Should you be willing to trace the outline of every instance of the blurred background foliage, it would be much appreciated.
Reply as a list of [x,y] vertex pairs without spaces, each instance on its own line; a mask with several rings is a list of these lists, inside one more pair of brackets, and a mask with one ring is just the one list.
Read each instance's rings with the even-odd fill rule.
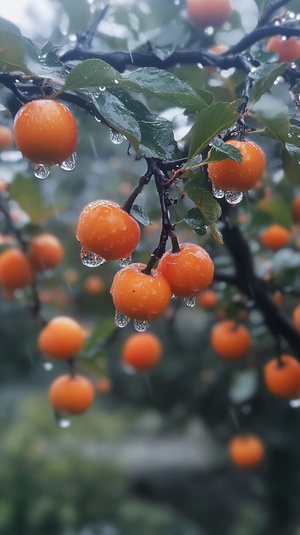
[[[31,166],[14,150],[1,153],[0,180],[11,184],[10,193],[17,223],[30,235],[44,229],[59,236],[65,247],[65,258],[60,266],[40,277],[38,286],[46,319],[60,313],[77,317],[91,336],[81,356],[80,368],[96,380],[108,376],[113,388],[107,393],[99,391],[93,410],[73,420],[71,426],[63,430],[57,425],[47,402],[47,387],[54,378],[65,371],[64,365],[45,366],[45,360],[37,351],[36,340],[40,327],[28,313],[30,293],[18,291],[15,300],[3,295],[0,304],[1,387],[0,400],[1,459],[0,472],[0,532],[4,535],[135,535],[255,535],[297,535],[300,524],[299,513],[300,483],[299,460],[299,405],[272,398],[265,392],[261,376],[261,363],[276,351],[276,344],[266,329],[258,312],[250,311],[246,317],[254,342],[248,358],[231,366],[216,357],[209,345],[209,330],[216,319],[227,315],[239,317],[242,298],[235,288],[223,282],[214,283],[219,303],[210,311],[198,306],[192,311],[175,300],[161,320],[153,323],[151,330],[161,338],[164,349],[162,361],[151,374],[127,374],[120,364],[120,354],[123,342],[134,329],[130,326],[123,331],[115,329],[109,288],[117,263],[106,264],[97,270],[105,286],[100,294],[89,293],[84,284],[92,272],[81,264],[75,232],[79,212],[86,203],[99,198],[107,198],[123,204],[145,170],[145,163],[127,155],[126,143],[116,145],[111,142],[108,129],[81,110],[71,107],[79,126],[78,164],[70,174],[54,167],[49,178],[42,182],[33,178]],[[186,19],[183,0],[113,1],[94,43],[95,50],[106,51],[151,47],[162,55],[177,47],[209,47],[215,43],[233,44],[254,27],[258,9],[266,2],[233,2],[235,11],[229,24],[217,32],[197,32]],[[290,160],[284,172],[292,181],[283,180],[281,157],[276,142],[259,139],[268,157],[270,176],[277,176],[276,182],[266,178],[266,187],[275,188],[272,199],[266,198],[265,191],[250,193],[239,209],[240,224],[253,250],[259,274],[266,276],[272,265],[274,291],[293,284],[294,292],[285,297],[285,308],[290,312],[297,303],[300,289],[298,246],[277,253],[272,257],[259,249],[257,238],[261,229],[274,220],[288,227],[291,223],[291,200],[300,189],[299,176]],[[87,25],[93,12],[103,7],[103,2],[80,0],[54,0],[20,3],[20,18],[16,20],[17,0],[12,14],[7,2],[2,0],[0,14],[20,25],[22,33],[41,46],[47,41],[57,46],[67,46]],[[173,68],[176,74],[193,86],[207,89],[224,101],[237,99],[244,76],[235,72],[213,72],[193,65]],[[227,441],[234,432],[245,430],[255,432],[264,440],[267,450],[266,460],[260,468],[244,472],[230,465],[226,451]],[[153,224],[142,228],[142,240],[136,254],[136,260],[146,261],[158,242],[160,231],[158,202],[151,183],[138,198],[138,202],[147,212]],[[175,139],[181,139],[192,125],[180,109],[162,107],[162,103],[150,98],[149,106],[174,122]],[[217,267],[230,274],[231,260],[225,250],[216,245],[209,235],[201,237],[201,243],[212,255]],[[273,109],[275,101],[289,106],[289,94],[284,84],[279,84],[263,101],[264,111]],[[6,108],[11,96],[7,89],[0,87],[1,123],[11,125],[13,120]],[[183,223],[177,227],[180,241],[199,240]],[[293,239],[296,246],[300,231],[296,228]],[[180,207],[173,214],[179,219]]]

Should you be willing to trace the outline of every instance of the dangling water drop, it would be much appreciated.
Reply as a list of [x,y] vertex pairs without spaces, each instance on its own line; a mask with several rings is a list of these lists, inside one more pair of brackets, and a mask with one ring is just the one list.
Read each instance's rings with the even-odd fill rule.
[[130,256],[119,259],[119,263],[120,267],[125,267],[131,264],[132,262],[132,257],[130,254]]
[[106,87],[104,86],[99,86],[99,90],[100,92],[104,92],[106,89]]
[[62,414],[55,412],[55,420],[58,426],[62,429],[66,429],[70,427],[71,423],[71,422],[70,418]]
[[129,323],[130,322],[130,318],[119,311],[116,310],[115,315],[115,323],[117,327],[122,328],[126,327]]
[[212,192],[214,197],[218,199],[220,199],[224,197],[225,193],[224,191],[220,189],[213,185],[212,186]]
[[188,307],[192,307],[191,308],[195,306],[196,304],[196,297],[192,296],[194,297],[187,297],[183,298],[183,300],[184,304]]
[[146,320],[134,320],[134,329],[139,332],[144,332],[149,328],[150,324],[150,322]]
[[80,254],[80,256],[82,264],[88,267],[94,268],[104,264],[107,261],[99,255],[95,253],[88,251],[84,248],[82,248]]
[[47,178],[50,174],[51,167],[50,169],[50,167],[43,164],[33,164],[34,169],[33,172],[34,176],[37,178],[42,180]]
[[75,151],[68,159],[64,161],[60,164],[60,168],[66,171],[71,171],[75,169],[77,161],[77,156]]
[[112,143],[117,144],[121,144],[125,139],[125,137],[120,133],[112,129],[110,129],[110,139]]
[[228,203],[232,205],[235,205],[241,202],[243,198],[243,192],[241,192],[234,190],[230,190],[225,192],[225,198]]
[[43,366],[42,364],[44,370],[47,371],[51,371],[53,368],[53,364],[50,362],[45,362],[44,364],[43,362]]

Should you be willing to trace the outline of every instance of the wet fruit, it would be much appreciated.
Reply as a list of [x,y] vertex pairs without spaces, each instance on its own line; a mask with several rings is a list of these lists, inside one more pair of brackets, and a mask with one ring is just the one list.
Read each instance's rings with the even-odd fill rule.
[[34,268],[40,271],[53,268],[57,266],[62,260],[64,255],[64,251],[63,246],[61,242],[57,237],[50,233],[43,233],[39,235],[34,237],[33,237],[30,243],[28,257],[31,263]]
[[50,386],[48,395],[50,403],[54,410],[58,412],[65,412],[76,415],[84,412],[93,404],[95,393],[93,383],[84,376],[76,374],[74,377],[67,375],[63,375],[54,380]]
[[151,333],[137,333],[130,336],[125,342],[122,348],[122,355],[121,353],[122,362],[125,366],[129,366],[139,371],[146,371],[155,367],[160,359],[162,352],[162,346],[159,338],[155,335]]
[[249,331],[244,325],[236,323],[231,320],[223,320],[214,325],[211,331],[210,341],[213,348],[219,356],[229,361],[234,361],[244,356],[250,348],[251,343],[251,339]]
[[41,331],[38,338],[38,346],[40,351],[53,358],[62,359],[72,358],[82,347],[85,339],[84,331],[80,324],[72,318],[67,316],[57,316],[48,322],[46,326]]
[[251,434],[247,434],[243,435],[237,435],[232,438],[228,445],[228,450],[229,456],[231,460],[237,467],[244,468],[252,468],[260,464],[264,457],[265,453],[265,448],[263,443],[260,438],[255,435]]
[[268,390],[275,395],[282,398],[291,399],[300,394],[300,364],[292,355],[284,354],[280,356],[280,360],[275,358],[269,361],[264,367],[264,379]]
[[287,38],[283,36],[279,35],[273,35],[268,41],[266,47],[267,51],[272,52],[276,52],[279,56],[277,62],[291,62],[295,60],[300,57],[300,41],[298,38],[294,37]]
[[273,251],[277,251],[287,246],[290,240],[291,234],[289,230],[282,226],[277,224],[273,224],[266,228],[265,230],[260,236],[260,243],[265,247]]
[[232,8],[230,0],[187,0],[187,14],[190,20],[197,28],[202,29],[209,26],[212,26],[217,28],[223,25],[229,18],[232,12]]
[[33,282],[33,271],[25,253],[18,248],[13,247],[8,249],[7,249],[0,254],[0,283],[6,290],[13,291],[20,288],[23,288],[29,285]]

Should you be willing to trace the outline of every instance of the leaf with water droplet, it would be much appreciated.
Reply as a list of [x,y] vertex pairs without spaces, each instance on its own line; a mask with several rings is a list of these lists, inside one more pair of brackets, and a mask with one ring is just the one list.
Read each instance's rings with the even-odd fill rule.
[[196,206],[195,208],[191,208],[186,215],[184,219],[188,226],[194,230],[197,234],[201,235],[205,235],[207,231],[207,225],[200,211]]
[[222,245],[223,241],[222,236],[217,226],[217,222],[221,215],[221,208],[218,202],[213,198],[212,194],[200,186],[197,179],[192,179],[185,185],[184,190],[186,195],[193,201],[196,206],[200,211],[207,225],[211,227],[213,237],[218,244]]
[[254,88],[254,92],[252,105],[260,99],[265,93],[271,89],[274,83],[278,76],[282,75],[286,68],[288,64],[284,63],[279,64],[264,64],[256,69],[254,73],[251,74],[251,76],[255,82]]
[[112,143],[117,145],[120,144],[126,139],[123,134],[120,133],[113,129],[110,129],[110,139]]
[[152,223],[148,215],[144,209],[140,206],[136,204],[134,204],[131,209],[130,212],[131,215],[141,224],[145,226],[151,225]]
[[243,162],[242,161],[242,155],[240,150],[233,146],[224,142],[222,139],[217,137],[212,142],[212,149],[209,157],[205,161],[205,163],[220,161],[229,158],[239,163]]

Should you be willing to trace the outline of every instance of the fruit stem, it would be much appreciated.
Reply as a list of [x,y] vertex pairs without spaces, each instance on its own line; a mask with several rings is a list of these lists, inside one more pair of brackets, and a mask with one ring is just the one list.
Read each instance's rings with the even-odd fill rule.
[[151,275],[152,267],[153,269],[158,259],[158,257],[153,253],[152,253],[149,261],[145,268],[142,270],[141,271],[142,273],[147,275]]
[[127,199],[122,208],[128,213],[130,213],[133,204],[138,195],[142,192],[144,186],[149,183],[153,174],[153,170],[152,167],[148,161],[148,168],[146,172],[143,176],[141,176],[137,185]]
[[69,368],[70,375],[71,379],[75,379],[74,378],[76,374],[75,358],[74,357],[70,357],[67,361]]

